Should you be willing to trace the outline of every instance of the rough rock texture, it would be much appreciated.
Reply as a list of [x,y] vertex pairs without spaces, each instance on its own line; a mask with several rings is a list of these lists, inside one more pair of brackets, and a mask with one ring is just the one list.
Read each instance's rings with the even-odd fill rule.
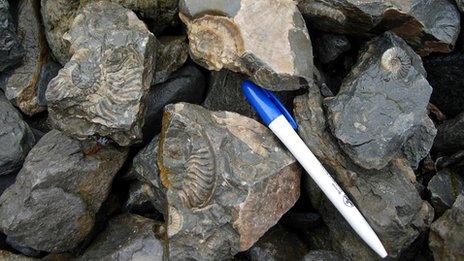
[[[415,174],[404,159],[397,158],[393,160],[382,170],[367,170],[357,165],[347,156],[341,150],[337,141],[328,130],[326,120],[322,106],[322,98],[317,88],[310,88],[310,94],[296,97],[294,111],[299,127],[299,134],[311,150],[319,159],[360,210],[384,244],[390,257],[398,257],[401,252],[409,247],[428,227],[433,219],[433,209],[427,202],[422,200],[415,188]],[[359,239],[348,224],[327,199],[321,194],[320,190],[311,180],[307,178],[307,187],[312,204],[319,210],[328,227],[333,249],[347,258],[353,260],[377,260],[377,255]]]
[[[0,86],[4,91],[7,98],[27,115],[31,115],[45,110],[46,108],[38,104],[38,92],[39,82],[47,80],[42,78],[42,69],[49,59],[48,48],[43,29],[40,17],[40,10],[39,2],[35,0],[22,0],[18,2],[17,15],[18,22],[17,29],[19,41],[24,48],[25,54],[21,65],[4,73],[0,78]],[[47,82],[41,84],[49,84]]]
[[179,4],[181,13],[180,17],[187,26],[191,57],[197,62],[210,70],[219,70],[223,68],[250,75],[257,84],[273,90],[293,90],[298,89],[312,82],[314,68],[311,41],[304,21],[293,0],[244,0],[236,1],[224,0],[214,1],[192,0],[181,0]]
[[439,151],[446,152],[454,152],[461,149],[464,149],[464,112],[454,118],[446,121],[439,125],[438,128],[437,134],[434,145],[434,149]]
[[464,166],[464,150],[461,150],[449,156],[440,157],[436,160],[435,164],[437,169],[441,169],[450,167],[455,168],[461,167]]
[[464,194],[464,179],[459,175],[453,171],[449,170],[441,170],[430,180],[427,187],[431,194],[431,203],[435,211],[435,216],[439,217],[448,209],[452,206],[456,199],[460,194]]
[[172,73],[180,68],[184,64],[188,57],[188,46],[185,36],[166,36],[159,39],[159,45],[157,49],[157,58],[155,72],[152,82],[152,85],[161,83],[167,80]]
[[310,252],[304,256],[303,261],[341,261],[346,260],[337,253],[333,251],[321,250],[316,250]]
[[56,126],[71,136],[81,139],[94,135],[104,136],[112,139],[122,146],[130,145],[141,140],[145,109],[143,103],[149,89],[153,74],[155,46],[155,39],[153,35],[133,12],[117,4],[104,2],[90,3],[80,10],[73,23],[71,29],[64,37],[70,44],[73,55],[71,59],[50,83],[46,91],[46,98],[49,109],[49,115]]
[[167,232],[169,255],[173,260],[189,258],[201,260],[215,260],[229,258],[238,252],[249,249],[299,198],[300,171],[296,162],[266,127],[251,119],[232,112],[211,112],[199,106],[185,103],[178,103],[166,106],[157,157],[161,180],[166,188],[167,208],[165,215],[167,222]]
[[128,198],[123,207],[131,213],[138,214],[146,216],[155,212],[159,212],[159,204],[160,198],[156,196],[157,192],[151,184],[135,180],[129,185]]
[[43,65],[41,71],[41,77],[37,85],[37,104],[40,106],[44,106],[44,108],[47,104],[46,97],[45,97],[49,82],[57,75],[60,69],[62,69],[62,66],[58,63],[52,61]]
[[434,143],[437,131],[433,122],[425,113],[422,117],[422,120],[416,128],[415,132],[408,139],[403,146],[402,151],[403,156],[407,159],[410,165],[413,169],[417,169],[421,160],[425,158],[429,153]]
[[39,260],[37,259],[28,257],[14,254],[8,251],[4,250],[0,250],[0,260],[11,261],[28,261]]
[[23,120],[21,115],[10,103],[0,90],[0,167],[0,175],[4,175],[12,173],[21,168],[24,159],[29,151],[35,143],[35,139],[32,130]]
[[104,147],[94,142],[84,144],[69,138],[57,130],[52,130],[43,137],[30,152],[26,158],[25,163],[18,175],[15,183],[6,190],[0,198],[0,228],[6,234],[9,241],[21,246],[26,246],[38,250],[59,252],[74,248],[88,233],[93,225],[95,215],[108,194],[113,177],[121,166],[125,159],[126,153],[110,146]]
[[81,257],[77,259],[83,261],[98,260],[106,261],[119,260],[162,260],[163,254],[163,246],[162,241],[155,237],[155,231],[159,225],[155,221],[141,216],[129,214],[123,214],[112,219],[109,223],[107,229],[98,236]]
[[299,6],[300,10],[310,23],[319,29],[332,32],[362,35],[370,35],[391,30],[407,41],[422,57],[432,52],[451,52],[460,32],[460,15],[456,7],[449,0],[408,0],[404,1],[390,0],[299,0]]
[[351,44],[345,35],[328,33],[325,33],[315,38],[315,55],[321,62],[325,64],[333,61],[337,58],[343,53],[351,49]]
[[462,193],[456,200],[452,208],[446,211],[444,215],[434,222],[431,227],[429,239],[429,245],[433,253],[435,260],[464,260],[464,196]]
[[[423,121],[433,125],[425,114],[432,89],[425,78],[425,72],[420,57],[401,39],[392,33],[387,32],[382,36],[371,41],[367,44],[360,55],[358,62],[343,82],[339,92],[335,97],[327,100],[328,116],[333,135],[338,138],[345,152],[358,164],[368,169],[380,169],[386,166],[401,150],[406,141],[413,135],[418,135],[421,142],[410,141],[407,146],[415,145],[420,148],[410,148],[409,152],[413,153],[417,150],[429,149],[432,145],[434,132],[426,135],[422,134],[425,129],[421,127]],[[428,151],[419,153],[423,158]],[[428,139],[421,140],[424,135]]]
[[2,39],[0,43],[0,72],[4,71],[5,69],[10,68],[20,63],[24,55],[24,50],[18,40],[16,36],[15,28],[13,22],[10,12],[8,0],[0,0],[0,39]]
[[464,12],[464,1],[462,0],[455,0],[456,4],[457,4],[458,8],[461,12]]

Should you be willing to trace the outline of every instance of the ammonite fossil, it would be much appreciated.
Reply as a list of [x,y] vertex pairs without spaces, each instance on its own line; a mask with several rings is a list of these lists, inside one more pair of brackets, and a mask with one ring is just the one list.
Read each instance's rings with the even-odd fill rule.
[[397,79],[403,78],[407,76],[408,72],[411,67],[411,57],[402,49],[398,47],[392,47],[384,52],[381,58],[381,68],[384,70],[389,72]]

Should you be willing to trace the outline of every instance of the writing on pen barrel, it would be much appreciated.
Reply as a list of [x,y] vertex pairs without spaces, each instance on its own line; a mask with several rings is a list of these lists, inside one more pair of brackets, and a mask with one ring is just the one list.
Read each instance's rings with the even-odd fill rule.
[[379,255],[383,258],[388,255],[383,245],[378,237],[361,213],[314,155],[295,131],[298,127],[296,122],[284,106],[273,93],[260,87],[249,81],[244,81],[242,85],[242,90],[246,98],[264,122],[281,141],[299,162],[314,181],[363,241]]

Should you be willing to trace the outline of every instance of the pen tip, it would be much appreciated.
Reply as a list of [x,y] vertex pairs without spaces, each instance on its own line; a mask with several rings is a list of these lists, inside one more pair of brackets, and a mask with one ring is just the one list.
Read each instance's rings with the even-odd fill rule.
[[383,246],[381,247],[383,248],[379,249],[378,254],[383,258],[387,257],[388,255],[388,254]]

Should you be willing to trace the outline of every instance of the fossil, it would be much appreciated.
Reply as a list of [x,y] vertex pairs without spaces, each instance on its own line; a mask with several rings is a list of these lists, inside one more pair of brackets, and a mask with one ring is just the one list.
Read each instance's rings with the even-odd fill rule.
[[411,66],[411,59],[405,51],[398,47],[392,47],[384,52],[381,58],[381,65],[382,69],[390,72],[398,79],[406,77]]

